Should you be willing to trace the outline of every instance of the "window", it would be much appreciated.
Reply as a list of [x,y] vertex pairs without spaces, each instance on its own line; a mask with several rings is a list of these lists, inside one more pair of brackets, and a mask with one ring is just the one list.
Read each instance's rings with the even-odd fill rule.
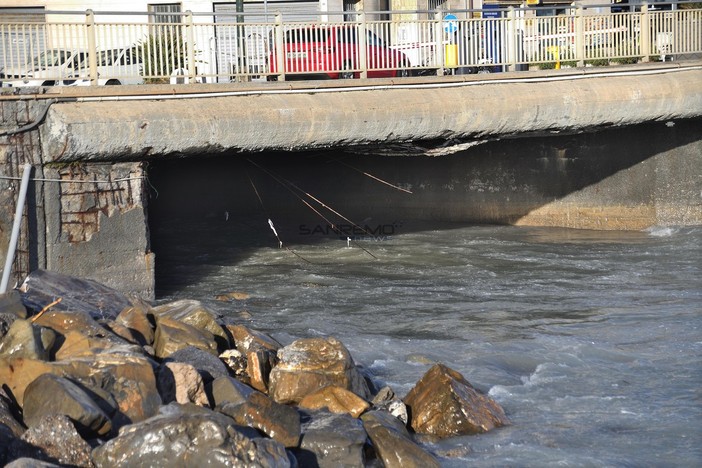
[[171,3],[169,4],[148,4],[148,11],[155,14],[151,16],[151,22],[159,24],[166,23],[181,23],[181,16],[173,13],[181,13],[181,3]]

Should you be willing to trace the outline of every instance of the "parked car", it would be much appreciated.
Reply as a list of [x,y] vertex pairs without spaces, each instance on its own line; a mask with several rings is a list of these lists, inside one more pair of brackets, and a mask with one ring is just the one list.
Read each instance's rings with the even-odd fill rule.
[[[269,62],[270,80],[276,80],[276,74],[285,73],[308,77],[313,76],[335,79],[347,79],[359,76],[361,66],[358,61],[358,52],[357,27],[353,25],[346,26],[312,26],[293,29],[286,31],[284,37],[284,69],[278,71],[277,52],[272,44]],[[403,53],[387,47],[383,41],[371,31],[366,30],[366,50],[368,77],[385,77],[408,76],[410,64],[408,59]]]
[[[97,55],[97,85],[112,85],[143,84],[144,80],[142,76],[143,66],[139,57],[134,48],[129,47],[99,51]],[[90,85],[89,68],[87,58],[76,76],[72,79],[63,80],[60,84],[70,86],[85,86]]]
[[86,50],[47,49],[38,55],[25,65],[8,67],[3,71],[4,76],[0,77],[3,87],[46,86],[52,86],[66,78],[75,76],[77,71],[81,69],[83,63],[87,56]]

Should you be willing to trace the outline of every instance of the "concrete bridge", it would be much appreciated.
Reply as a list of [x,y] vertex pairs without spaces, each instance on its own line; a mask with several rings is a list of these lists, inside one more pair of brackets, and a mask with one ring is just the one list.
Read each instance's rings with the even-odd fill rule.
[[[6,92],[0,98],[0,208],[0,260],[5,262],[24,163],[34,167],[12,270],[10,286],[38,267],[96,279],[122,290],[153,297],[157,256],[153,253],[149,226],[165,213],[185,214],[194,204],[200,210],[246,216],[255,202],[252,198],[243,166],[274,167],[361,217],[372,211],[376,219],[395,217],[479,223],[521,224],[596,229],[641,229],[655,225],[702,224],[702,61],[526,73],[333,82],[244,83],[225,85],[160,85],[89,88],[57,87]],[[277,206],[281,214],[296,216],[289,195],[282,194]],[[354,169],[345,172],[321,162],[334,161]],[[377,179],[404,189],[391,191]],[[156,179],[157,198],[148,196]],[[370,175],[360,182],[349,173]],[[210,174],[193,175],[206,166]],[[310,159],[310,150],[323,157]]]

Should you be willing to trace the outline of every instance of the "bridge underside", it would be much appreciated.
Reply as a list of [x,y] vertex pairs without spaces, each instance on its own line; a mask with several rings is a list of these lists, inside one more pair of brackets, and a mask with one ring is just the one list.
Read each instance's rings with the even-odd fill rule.
[[[190,94],[171,99],[165,88],[147,88],[159,92],[147,97],[126,86],[114,97],[95,95],[78,98],[71,89],[54,89],[38,99],[1,101],[4,128],[26,128],[22,132],[1,131],[0,162],[8,175],[18,176],[22,163],[33,163],[36,180],[30,193],[13,278],[19,281],[32,269],[47,268],[98,280],[122,290],[154,296],[154,263],[167,252],[159,252],[158,228],[182,217],[257,219],[265,208],[298,241],[314,240],[308,232],[326,225],[294,196],[291,183],[323,201],[357,223],[367,221],[378,230],[402,221],[403,229],[411,229],[414,221],[515,224],[595,229],[640,229],[655,225],[702,225],[702,67],[664,73],[653,66],[646,71],[607,77],[576,72],[577,79],[565,79],[565,74],[540,75],[528,82],[457,77],[453,86],[433,87],[433,82],[398,85],[377,80],[363,83],[372,87],[331,92],[337,83],[317,83],[305,92],[274,83],[275,92],[263,93],[253,85],[221,90],[226,95],[196,95],[213,89],[186,88]],[[16,194],[16,182],[0,180],[3,189],[0,193],[0,245],[7,246]],[[266,201],[263,208],[256,192]]]

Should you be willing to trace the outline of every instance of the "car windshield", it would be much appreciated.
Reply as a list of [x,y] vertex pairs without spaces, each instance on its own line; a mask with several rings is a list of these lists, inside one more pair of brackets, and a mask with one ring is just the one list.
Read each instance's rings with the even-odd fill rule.
[[68,51],[51,49],[43,52],[41,54],[34,58],[31,64],[33,68],[50,67],[54,67],[58,66],[62,64],[69,58],[70,54]]
[[119,56],[120,51],[118,48],[113,50],[109,50],[103,51],[99,53],[97,65],[100,66],[109,66],[114,65]]

